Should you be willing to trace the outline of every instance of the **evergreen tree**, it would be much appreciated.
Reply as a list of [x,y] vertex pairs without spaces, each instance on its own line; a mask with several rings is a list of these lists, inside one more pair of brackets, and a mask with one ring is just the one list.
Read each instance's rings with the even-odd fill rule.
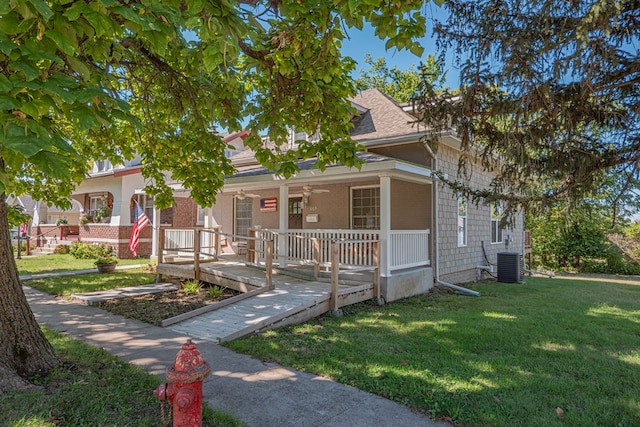
[[497,173],[487,191],[471,191],[462,180],[452,180],[451,185],[476,197],[491,200],[499,198],[508,200],[508,210],[546,206],[559,199],[581,200],[601,185],[607,176],[615,175],[621,180],[620,199],[636,187],[640,169],[640,59],[639,2],[634,0],[557,1],[547,0],[457,0],[444,3],[450,12],[447,21],[434,25],[440,51],[454,49],[460,69],[461,91],[458,97],[443,95],[426,82],[422,84],[422,102],[425,124],[434,131],[431,142],[454,121],[463,152],[460,162],[460,172],[470,171],[469,164],[479,158],[483,168]]

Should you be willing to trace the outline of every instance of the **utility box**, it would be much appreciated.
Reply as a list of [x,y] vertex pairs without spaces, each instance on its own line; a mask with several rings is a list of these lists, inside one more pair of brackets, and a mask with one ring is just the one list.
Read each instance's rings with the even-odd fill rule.
[[502,252],[497,254],[497,278],[498,282],[509,283],[518,283],[521,281],[520,268],[520,254],[516,252]]

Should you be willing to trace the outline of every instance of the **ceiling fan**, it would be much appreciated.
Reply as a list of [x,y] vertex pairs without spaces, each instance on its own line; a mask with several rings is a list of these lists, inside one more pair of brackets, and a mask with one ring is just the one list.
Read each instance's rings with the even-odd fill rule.
[[302,200],[304,205],[308,204],[309,198],[311,194],[322,193],[327,193],[331,191],[324,189],[314,189],[309,185],[305,185],[303,186],[303,190],[302,192],[303,196]]
[[251,198],[258,198],[262,196],[255,194],[247,193],[242,189],[240,189],[237,195],[234,196],[239,200],[243,200],[248,197]]
[[305,185],[304,184],[302,193],[304,197],[308,197],[312,194],[322,193],[326,193],[330,192],[330,190],[324,189],[314,189],[309,185]]

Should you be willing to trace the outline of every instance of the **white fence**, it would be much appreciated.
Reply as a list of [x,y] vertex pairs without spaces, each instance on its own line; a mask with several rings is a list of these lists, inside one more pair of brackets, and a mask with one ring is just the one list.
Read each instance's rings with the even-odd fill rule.
[[[319,254],[317,258],[318,262],[323,265],[330,263],[331,258],[330,247],[332,241],[342,241],[339,262],[344,265],[354,265],[358,266],[375,264],[373,245],[380,240],[380,232],[375,230],[290,230],[283,232],[277,230],[256,229],[255,234],[256,239],[255,254],[255,262],[260,263],[264,262],[264,241],[273,240],[277,259],[292,263],[304,264],[313,262],[315,252]],[[390,232],[388,250],[390,271],[406,268],[430,265],[429,250],[430,230],[403,230]]]
[[[321,265],[328,265],[331,261],[331,242],[341,241],[339,259],[340,265],[365,266],[375,265],[373,245],[380,241],[380,232],[375,230],[290,230],[283,232],[277,230],[257,229],[252,231],[247,241],[250,251],[249,257],[254,263],[265,264],[266,242],[273,241],[276,261],[300,264],[313,264],[315,259]],[[389,271],[430,265],[429,248],[430,230],[392,230],[389,235],[387,251]],[[189,253],[193,254],[194,248],[195,229],[186,229],[168,228],[164,230],[164,250],[168,252]],[[223,235],[216,229],[196,229],[199,233],[199,251],[204,255],[215,256],[217,252],[215,234]],[[381,253],[381,258],[386,255]]]

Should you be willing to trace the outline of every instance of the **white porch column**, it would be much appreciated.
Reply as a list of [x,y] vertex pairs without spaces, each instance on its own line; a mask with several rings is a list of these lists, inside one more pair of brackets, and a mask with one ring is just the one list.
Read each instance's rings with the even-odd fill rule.
[[383,175],[379,177],[380,181],[380,251],[381,261],[380,271],[381,276],[386,277],[390,276],[390,252],[391,248],[389,243],[389,239],[391,227],[391,177],[387,175]]
[[156,207],[154,202],[153,208],[152,229],[152,248],[151,253],[150,260],[156,260],[157,258],[159,237],[161,210]]
[[213,215],[213,211],[212,207],[208,207],[207,209],[206,207],[206,212],[204,220],[204,227],[207,228],[211,228],[216,226],[219,225],[214,216]]
[[[288,205],[289,193],[288,186],[282,185],[279,189],[279,230],[285,233],[288,231]],[[280,233],[278,240],[277,256],[280,258],[280,267],[286,267],[286,262],[285,260],[288,253],[288,239],[286,235]]]

